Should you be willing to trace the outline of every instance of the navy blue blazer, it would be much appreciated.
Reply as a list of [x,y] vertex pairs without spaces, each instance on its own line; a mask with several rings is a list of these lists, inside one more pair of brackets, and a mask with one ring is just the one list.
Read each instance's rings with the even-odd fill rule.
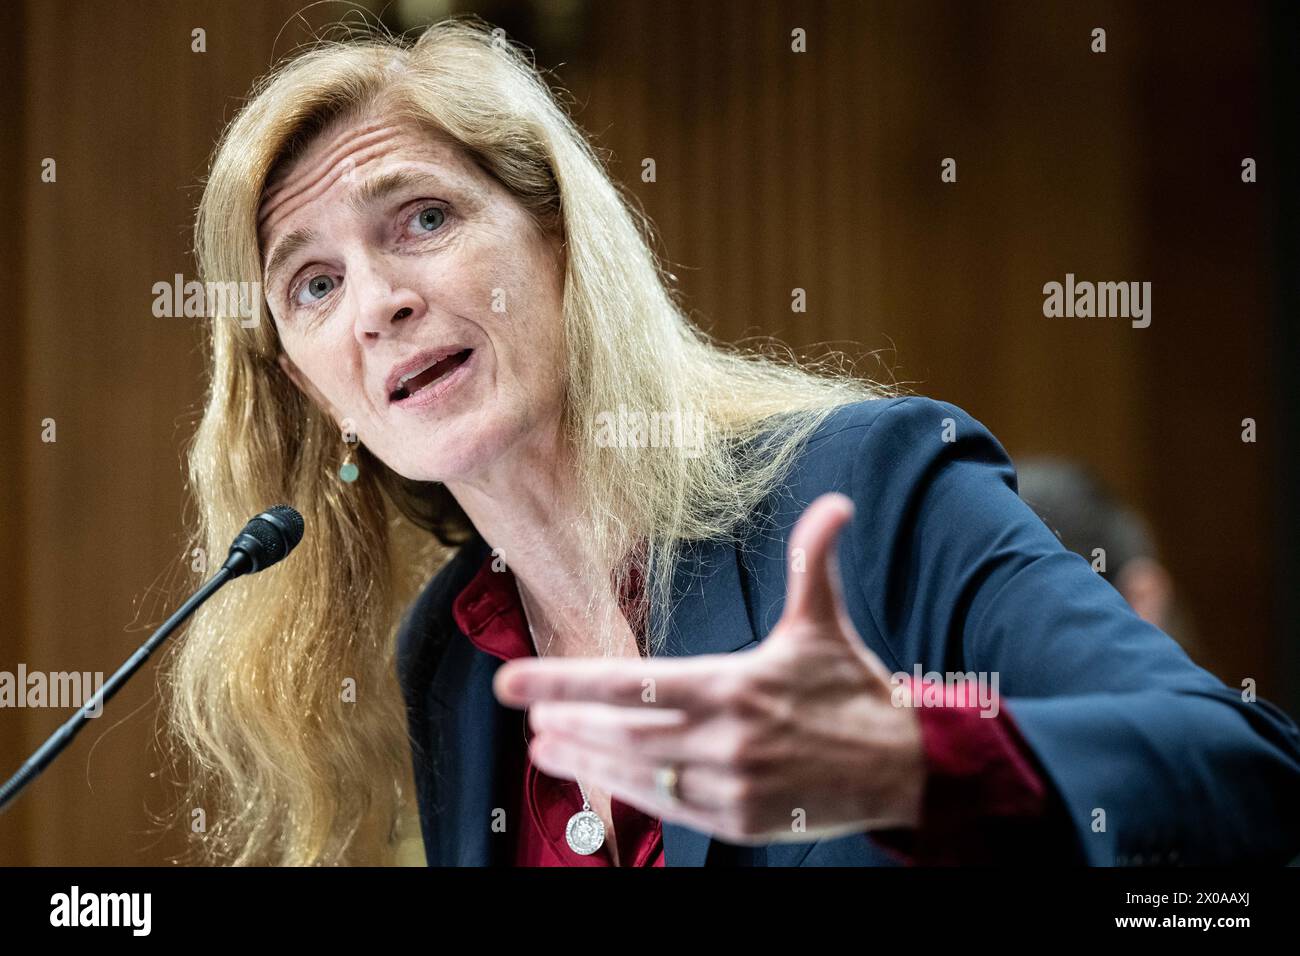
[[[1072,861],[1094,865],[1285,863],[1300,851],[1300,731],[1287,715],[1263,699],[1250,702],[1193,662],[1172,638],[1140,619],[1084,558],[1068,551],[1018,495],[1013,465],[997,438],[959,407],[919,396],[861,402],[838,409],[808,441],[784,485],[750,518],[740,542],[694,541],[678,570],[665,655],[728,653],[758,645],[783,613],[787,536],[808,503],[826,491],[840,491],[856,502],[855,517],[839,538],[839,556],[847,609],[863,640],[891,672],[998,672],[1000,697],[1067,811],[1076,840]],[[491,827],[494,809],[516,806],[512,768],[523,761],[522,711],[500,706],[490,688],[500,659],[477,649],[453,622],[450,603],[481,566],[491,547],[477,536],[430,580],[405,614],[398,635],[398,674],[407,705],[421,828],[429,865],[509,865],[514,841]],[[752,847],[734,847],[680,825],[663,821],[666,865],[895,865],[895,861],[865,834]]]

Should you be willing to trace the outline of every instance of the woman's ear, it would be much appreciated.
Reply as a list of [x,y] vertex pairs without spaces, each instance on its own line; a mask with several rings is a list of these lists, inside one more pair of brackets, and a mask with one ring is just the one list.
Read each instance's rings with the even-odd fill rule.
[[280,352],[277,357],[278,364],[299,390],[331,417],[337,427],[341,428],[341,417],[327,400],[284,352]]

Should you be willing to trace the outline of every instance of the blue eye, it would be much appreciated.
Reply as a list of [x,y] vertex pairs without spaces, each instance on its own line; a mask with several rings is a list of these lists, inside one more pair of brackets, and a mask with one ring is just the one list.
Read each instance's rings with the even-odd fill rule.
[[445,210],[436,206],[430,206],[420,211],[416,218],[421,229],[427,232],[435,231],[442,225],[446,218]]
[[312,277],[302,288],[297,298],[299,304],[309,304],[304,300],[304,296],[309,296],[314,300],[321,300],[335,288],[335,281],[330,275],[321,274]]

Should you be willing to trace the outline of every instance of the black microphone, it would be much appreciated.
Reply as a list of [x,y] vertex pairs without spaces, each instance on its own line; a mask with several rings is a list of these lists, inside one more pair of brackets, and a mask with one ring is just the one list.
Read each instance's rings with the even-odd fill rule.
[[298,511],[286,505],[277,505],[251,519],[233,542],[222,570],[231,570],[230,578],[262,570],[280,561],[300,542],[304,531],[304,520]]
[[205,583],[139,648],[79,710],[46,741],[0,789],[0,812],[51,763],[81,729],[143,664],[157,647],[185,620],[223,585],[237,577],[262,570],[280,561],[300,542],[304,532],[304,520],[297,510],[287,505],[277,505],[259,514],[249,521],[233,542],[223,567]]

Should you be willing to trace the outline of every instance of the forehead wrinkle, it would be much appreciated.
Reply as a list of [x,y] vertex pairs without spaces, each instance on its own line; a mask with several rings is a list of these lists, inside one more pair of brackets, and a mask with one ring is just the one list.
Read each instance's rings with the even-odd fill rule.
[[319,180],[309,188],[299,193],[296,197],[286,201],[277,207],[264,211],[258,227],[262,233],[268,235],[281,223],[300,209],[326,193],[351,172],[367,164],[373,159],[382,157],[385,153],[385,148],[382,144],[372,148],[362,155],[357,157],[356,161],[336,170],[326,178]]
[[[383,124],[375,122],[357,127],[335,135],[333,144],[306,172],[314,175],[338,160],[339,156],[353,148],[359,148],[369,141],[389,139],[399,134],[398,128],[393,124]],[[291,178],[311,178],[311,176],[291,176],[287,168],[281,173],[275,186],[281,192]],[[316,145],[327,142],[326,138],[317,138]]]
[[[367,128],[344,136],[326,155],[309,169],[293,176],[284,175],[278,185],[264,192],[259,225],[265,227],[275,212],[298,198],[309,201],[330,185],[349,168],[353,168],[371,159],[376,151],[401,133],[396,128],[388,127],[383,129]],[[325,171],[338,164],[350,152],[360,153],[351,164],[344,164],[344,169],[322,181]],[[298,202],[291,208],[299,208],[304,202]]]
[[364,208],[408,187],[426,182],[442,183],[442,178],[430,171],[417,168],[401,168],[378,174],[365,181],[348,195],[346,202],[354,212],[362,212]]

